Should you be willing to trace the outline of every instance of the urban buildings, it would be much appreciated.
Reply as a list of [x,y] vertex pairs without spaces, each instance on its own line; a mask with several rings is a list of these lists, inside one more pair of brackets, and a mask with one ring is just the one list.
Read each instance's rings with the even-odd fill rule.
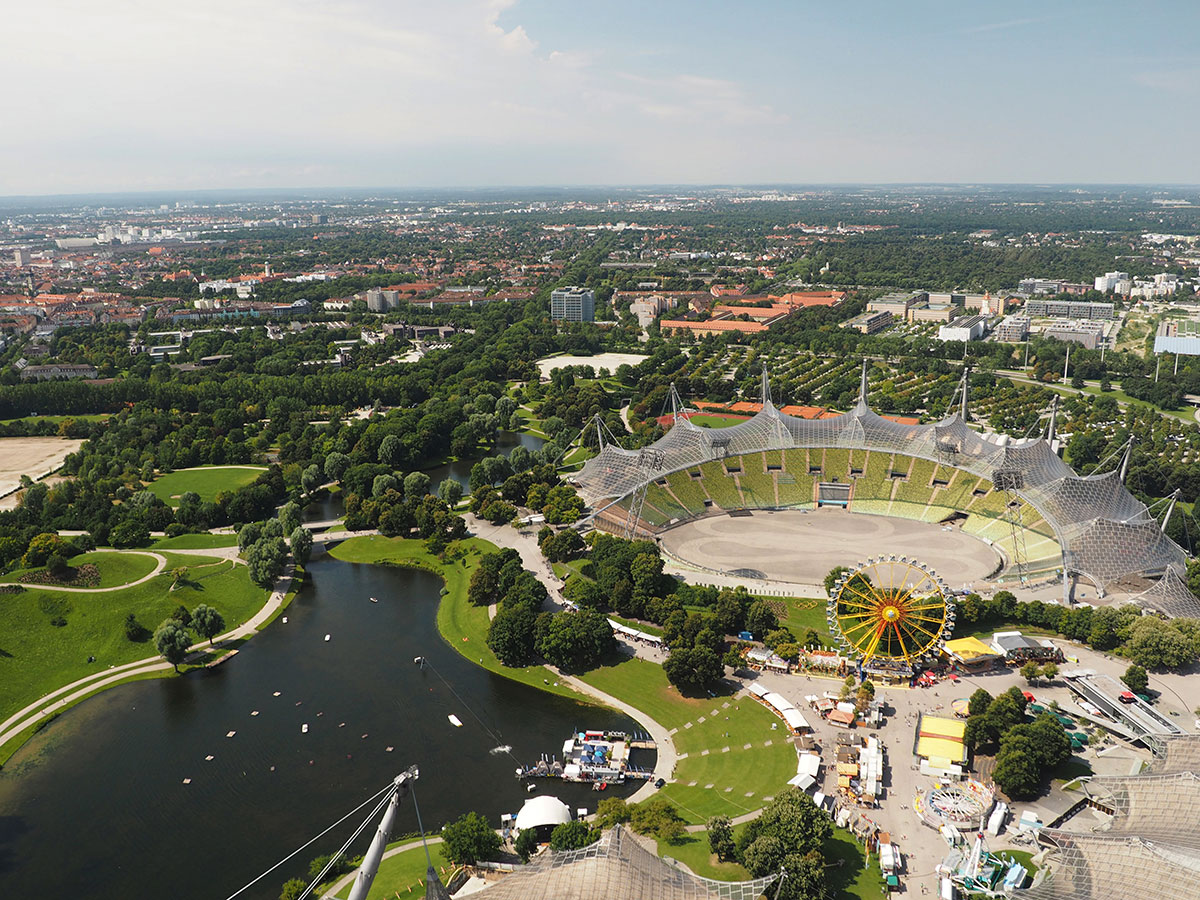
[[938,334],[939,340],[946,341],[970,341],[982,338],[987,333],[987,317],[983,315],[975,315],[958,318],[951,324],[940,326]]
[[1105,341],[1104,333],[1105,327],[1103,323],[1094,321],[1071,321],[1073,322],[1056,323],[1042,330],[1042,336],[1065,342],[1077,343],[1088,349],[1098,349]]
[[1110,319],[1115,317],[1114,303],[1036,299],[1030,299],[1025,306],[1025,314],[1032,318],[1040,317],[1090,319]]
[[551,318],[556,321],[579,322],[593,322],[595,318],[595,298],[593,290],[573,286],[553,290],[551,297]]
[[1125,272],[1114,271],[1095,278],[1094,289],[1103,292],[1114,292],[1120,294],[1128,294],[1132,286],[1129,274]]
[[865,312],[854,318],[842,324],[842,327],[854,329],[864,334],[874,334],[887,328],[894,322],[893,312],[882,310]]
[[1028,337],[1031,321],[1027,315],[1019,314],[1013,314],[1005,318],[995,329],[995,339],[1000,342],[1014,343],[1024,341]]

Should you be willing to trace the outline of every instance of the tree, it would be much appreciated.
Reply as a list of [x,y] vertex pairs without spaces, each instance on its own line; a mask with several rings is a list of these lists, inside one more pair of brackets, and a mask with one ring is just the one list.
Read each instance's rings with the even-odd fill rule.
[[1032,742],[1027,736],[1019,735],[1010,739],[997,755],[992,779],[1012,799],[1026,799],[1036,796],[1040,791],[1042,773],[1037,761]]
[[583,848],[593,843],[600,838],[600,830],[591,828],[585,821],[573,820],[558,825],[552,830],[549,845],[552,850],[570,850]]
[[968,709],[970,717],[985,714],[993,698],[987,690],[983,688],[978,688],[972,694],[969,699]]
[[378,461],[385,466],[396,468],[402,460],[404,455],[404,447],[401,438],[395,434],[387,434],[380,443],[378,450]]
[[861,684],[857,691],[855,700],[857,709],[860,713],[864,713],[869,707],[875,696],[875,689],[873,684],[869,679]]
[[594,823],[601,829],[606,829],[621,823],[628,822],[631,817],[631,811],[625,799],[620,797],[607,797],[598,804]]
[[485,818],[476,812],[468,812],[442,829],[443,851],[448,860],[459,865],[472,865],[479,861],[491,859],[498,854],[501,844],[500,837],[490,826]]
[[631,827],[640,834],[651,835],[670,844],[678,841],[684,833],[684,821],[675,806],[662,796],[654,796],[632,807]]
[[322,484],[322,478],[323,474],[321,469],[315,462],[304,469],[301,475],[301,484],[305,493],[311,494],[314,491]]
[[46,567],[50,575],[59,580],[67,580],[73,570],[64,556],[57,552],[52,554],[47,558]]
[[178,673],[178,666],[187,657],[192,641],[191,635],[180,623],[173,619],[168,619],[159,626],[154,633],[154,642],[157,650],[161,656],[173,665],[174,669]]
[[251,579],[262,587],[270,587],[282,571],[288,550],[281,537],[261,538],[248,549],[246,556],[246,563]]
[[351,460],[346,454],[334,451],[326,456],[324,466],[324,473],[327,480],[340,482],[342,478],[351,465]]
[[778,618],[767,601],[763,600],[755,600],[748,608],[745,619],[745,628],[760,639],[778,626]]
[[1041,670],[1038,664],[1034,661],[1030,660],[1023,664],[1019,670],[1020,674],[1026,681],[1030,685],[1034,684],[1041,674]]
[[828,817],[815,805],[810,797],[794,787],[787,787],[765,808],[759,818],[747,824],[738,841],[744,865],[757,877],[776,872],[782,866],[799,861],[792,858],[819,851],[832,832],[832,826]]
[[824,578],[824,587],[828,597],[832,597],[838,580],[844,575],[850,572],[850,568],[843,566],[837,566],[830,570]]
[[582,671],[590,668],[616,651],[616,642],[606,616],[592,609],[582,609],[577,612],[561,612],[553,615],[545,632],[538,643],[538,650],[547,661],[559,668],[570,671]]
[[532,855],[537,849],[538,845],[537,832],[533,829],[525,829],[518,834],[514,843],[514,850],[522,860],[523,862],[527,862]]
[[303,526],[297,526],[290,534],[290,549],[296,564],[302,566],[306,564],[310,558],[313,544],[313,537],[311,532]]
[[533,661],[535,646],[535,630],[536,612],[525,604],[510,604],[506,602],[502,606],[490,624],[487,636],[487,643],[503,665],[510,666],[524,666]]
[[198,633],[209,640],[211,645],[213,638],[225,628],[225,622],[222,615],[214,608],[205,604],[200,604],[191,612],[192,624]]
[[304,893],[308,885],[304,880],[293,878],[283,884],[280,895],[279,900],[298,900]]
[[463,488],[461,483],[451,478],[447,478],[440,483],[437,494],[439,498],[445,502],[448,506],[453,507],[459,503],[463,495]]
[[1148,685],[1148,675],[1145,668],[1136,664],[1131,664],[1120,678],[1132,692],[1139,693],[1144,693]]
[[278,515],[282,533],[288,534],[301,524],[301,510],[297,503],[293,501],[289,501],[280,508]]
[[426,473],[417,471],[409,474],[403,480],[403,490],[405,499],[411,503],[419,500],[428,493],[431,482],[430,478]]
[[722,677],[724,672],[720,658],[710,649],[706,647],[684,648],[674,649],[663,663],[663,670],[671,684],[685,694],[699,694]]
[[1041,675],[1047,682],[1051,682],[1055,680],[1060,672],[1057,664],[1053,662],[1048,662],[1042,666]]
[[731,822],[727,816],[715,816],[708,821],[707,826],[708,841],[711,852],[722,862],[735,859],[736,853],[736,843],[734,839]]

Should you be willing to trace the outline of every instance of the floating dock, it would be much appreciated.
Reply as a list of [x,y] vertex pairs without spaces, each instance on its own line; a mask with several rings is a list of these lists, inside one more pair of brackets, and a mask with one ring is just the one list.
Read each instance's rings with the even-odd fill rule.
[[561,762],[556,756],[548,758],[544,755],[537,763],[517,769],[517,778],[560,778],[566,781],[602,784],[620,784],[629,779],[649,780],[654,773],[631,764],[630,757],[633,749],[655,749],[655,742],[647,735],[638,733],[632,735],[622,732],[580,731],[574,733],[563,745]]

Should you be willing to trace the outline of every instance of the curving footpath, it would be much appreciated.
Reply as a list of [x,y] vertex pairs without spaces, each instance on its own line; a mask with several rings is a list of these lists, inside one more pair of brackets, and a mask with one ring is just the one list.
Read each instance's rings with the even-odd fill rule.
[[155,552],[135,550],[110,550],[105,549],[101,552],[111,552],[126,555],[137,555],[153,557],[156,561],[156,566],[150,573],[138,579],[119,585],[107,587],[82,588],[47,584],[11,582],[18,583],[27,590],[45,590],[58,592],[83,593],[99,593],[122,590],[142,584],[152,579],[161,573],[167,564],[166,558]]
[[[45,695],[0,723],[0,748],[28,729],[55,715],[74,703],[103,688],[111,686],[133,677],[169,669],[172,665],[160,657],[154,656],[102,670],[63,686]],[[294,564],[289,562],[264,606],[252,617],[237,627],[215,638],[213,644],[249,637],[255,633],[282,608],[285,597],[291,588],[295,570]],[[198,642],[190,648],[191,654],[185,662],[192,660],[200,653],[209,650],[208,643]]]

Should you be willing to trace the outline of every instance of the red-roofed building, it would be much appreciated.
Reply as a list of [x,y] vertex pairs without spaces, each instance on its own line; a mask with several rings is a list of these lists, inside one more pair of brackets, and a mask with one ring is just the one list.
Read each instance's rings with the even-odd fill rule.
[[700,336],[731,333],[757,334],[768,330],[767,326],[757,322],[749,322],[737,320],[715,320],[701,321],[679,320],[662,320],[659,326],[666,332],[672,332],[688,331]]
[[760,321],[769,325],[791,314],[795,308],[791,306],[782,304],[774,304],[770,306],[729,306],[719,305],[713,308],[713,317],[722,319],[744,315],[755,321]]
[[812,292],[791,292],[778,296],[771,295],[770,299],[776,303],[785,304],[793,307],[836,306],[843,302],[847,295],[845,291],[817,291]]

